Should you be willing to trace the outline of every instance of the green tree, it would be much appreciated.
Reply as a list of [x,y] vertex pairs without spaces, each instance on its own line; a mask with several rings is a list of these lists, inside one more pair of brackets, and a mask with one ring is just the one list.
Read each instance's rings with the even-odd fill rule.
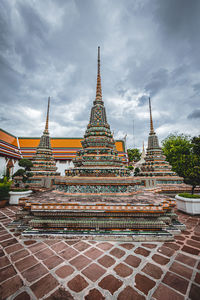
[[140,174],[140,170],[137,166],[134,171],[134,176],[138,176]]
[[139,150],[140,149],[134,148],[132,149],[127,149],[128,156],[129,160],[129,162],[135,161],[136,162],[140,160],[141,154]]
[[17,176],[22,176],[22,181],[25,183],[28,179],[28,178],[33,176],[33,175],[30,171],[30,170],[33,165],[31,161],[27,159],[21,159],[19,162],[19,166],[23,167],[25,169],[19,169],[13,174],[13,178]]
[[33,165],[31,161],[27,159],[21,159],[19,162],[19,166],[23,167],[25,170],[26,171],[30,171],[30,170]]
[[193,137],[192,139],[193,153],[199,156],[200,156],[200,135],[197,137]]
[[175,165],[177,165],[177,161],[179,160],[182,155],[189,155],[191,154],[192,146],[191,141],[189,136],[183,134],[177,135],[179,134],[170,134],[166,139],[162,141],[162,148],[163,152],[166,157],[167,161],[171,164],[174,171],[177,171],[173,168],[175,168]]
[[163,151],[166,156],[167,161],[171,164],[172,170],[176,172],[179,176],[184,178],[184,182],[188,184],[192,185],[192,195],[194,192],[194,188],[198,185],[200,185],[200,157],[199,153],[200,149],[200,137],[193,137],[192,139],[187,136],[182,134],[180,135],[174,134],[170,134],[163,142]]

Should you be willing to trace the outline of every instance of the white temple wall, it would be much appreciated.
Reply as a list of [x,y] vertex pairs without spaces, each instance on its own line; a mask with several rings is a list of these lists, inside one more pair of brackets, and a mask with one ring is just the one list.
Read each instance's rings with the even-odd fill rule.
[[61,161],[63,160],[60,160],[56,161],[57,172],[60,172],[61,176],[65,176],[65,170],[69,169],[74,168],[74,164],[73,163],[71,159],[71,161],[67,160]]
[[5,175],[6,171],[6,161],[5,157],[0,157],[0,178],[4,177],[2,176]]
[[19,160],[8,158],[1,156],[0,157],[0,178],[2,178],[5,174],[6,176],[6,167],[9,160],[11,160],[13,164],[13,166],[10,171],[11,171],[11,175],[10,173],[11,177],[17,170],[21,168],[18,164]]

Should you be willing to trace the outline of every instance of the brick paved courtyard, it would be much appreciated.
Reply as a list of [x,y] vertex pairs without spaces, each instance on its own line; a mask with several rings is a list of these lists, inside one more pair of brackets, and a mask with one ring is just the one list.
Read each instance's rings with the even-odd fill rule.
[[89,300],[112,299],[126,300],[131,299],[160,299],[165,300],[200,299],[200,217],[191,217],[179,212],[179,220],[187,226],[186,230],[176,237],[174,242],[161,243],[161,242],[143,243],[135,242],[131,243],[119,242],[69,241],[62,239],[36,240],[21,239],[19,234],[14,233],[14,229],[10,229],[6,226],[13,220],[17,207],[8,206],[0,210],[0,299],[15,299],[19,300],[32,299],[85,299]]

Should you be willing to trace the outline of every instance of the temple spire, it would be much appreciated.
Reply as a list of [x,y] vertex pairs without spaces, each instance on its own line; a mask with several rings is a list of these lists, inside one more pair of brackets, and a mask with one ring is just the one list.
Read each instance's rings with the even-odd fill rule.
[[97,79],[96,94],[96,99],[94,100],[99,101],[97,100],[102,101],[102,95],[101,82],[100,67],[100,47],[98,47],[98,58],[97,73]]
[[48,105],[47,110],[46,123],[44,132],[47,133],[48,133],[48,127],[49,119],[49,115],[50,101],[50,97],[48,97]]
[[149,96],[149,104],[150,118],[150,133],[154,133],[153,122],[152,116],[151,105],[151,101]]

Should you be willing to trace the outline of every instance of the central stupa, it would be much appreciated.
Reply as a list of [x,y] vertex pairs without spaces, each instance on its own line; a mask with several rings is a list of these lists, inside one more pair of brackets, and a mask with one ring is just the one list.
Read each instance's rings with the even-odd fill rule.
[[82,149],[77,152],[76,157],[73,162],[74,162],[75,168],[69,171],[66,171],[66,175],[70,176],[99,177],[104,177],[129,176],[129,170],[125,168],[121,159],[118,155],[118,153],[115,147],[115,142],[112,134],[110,128],[110,126],[107,121],[106,112],[102,98],[101,80],[100,69],[100,47],[98,47],[98,58],[97,77],[96,96],[91,109],[90,120],[85,133],[84,138],[82,142]]

